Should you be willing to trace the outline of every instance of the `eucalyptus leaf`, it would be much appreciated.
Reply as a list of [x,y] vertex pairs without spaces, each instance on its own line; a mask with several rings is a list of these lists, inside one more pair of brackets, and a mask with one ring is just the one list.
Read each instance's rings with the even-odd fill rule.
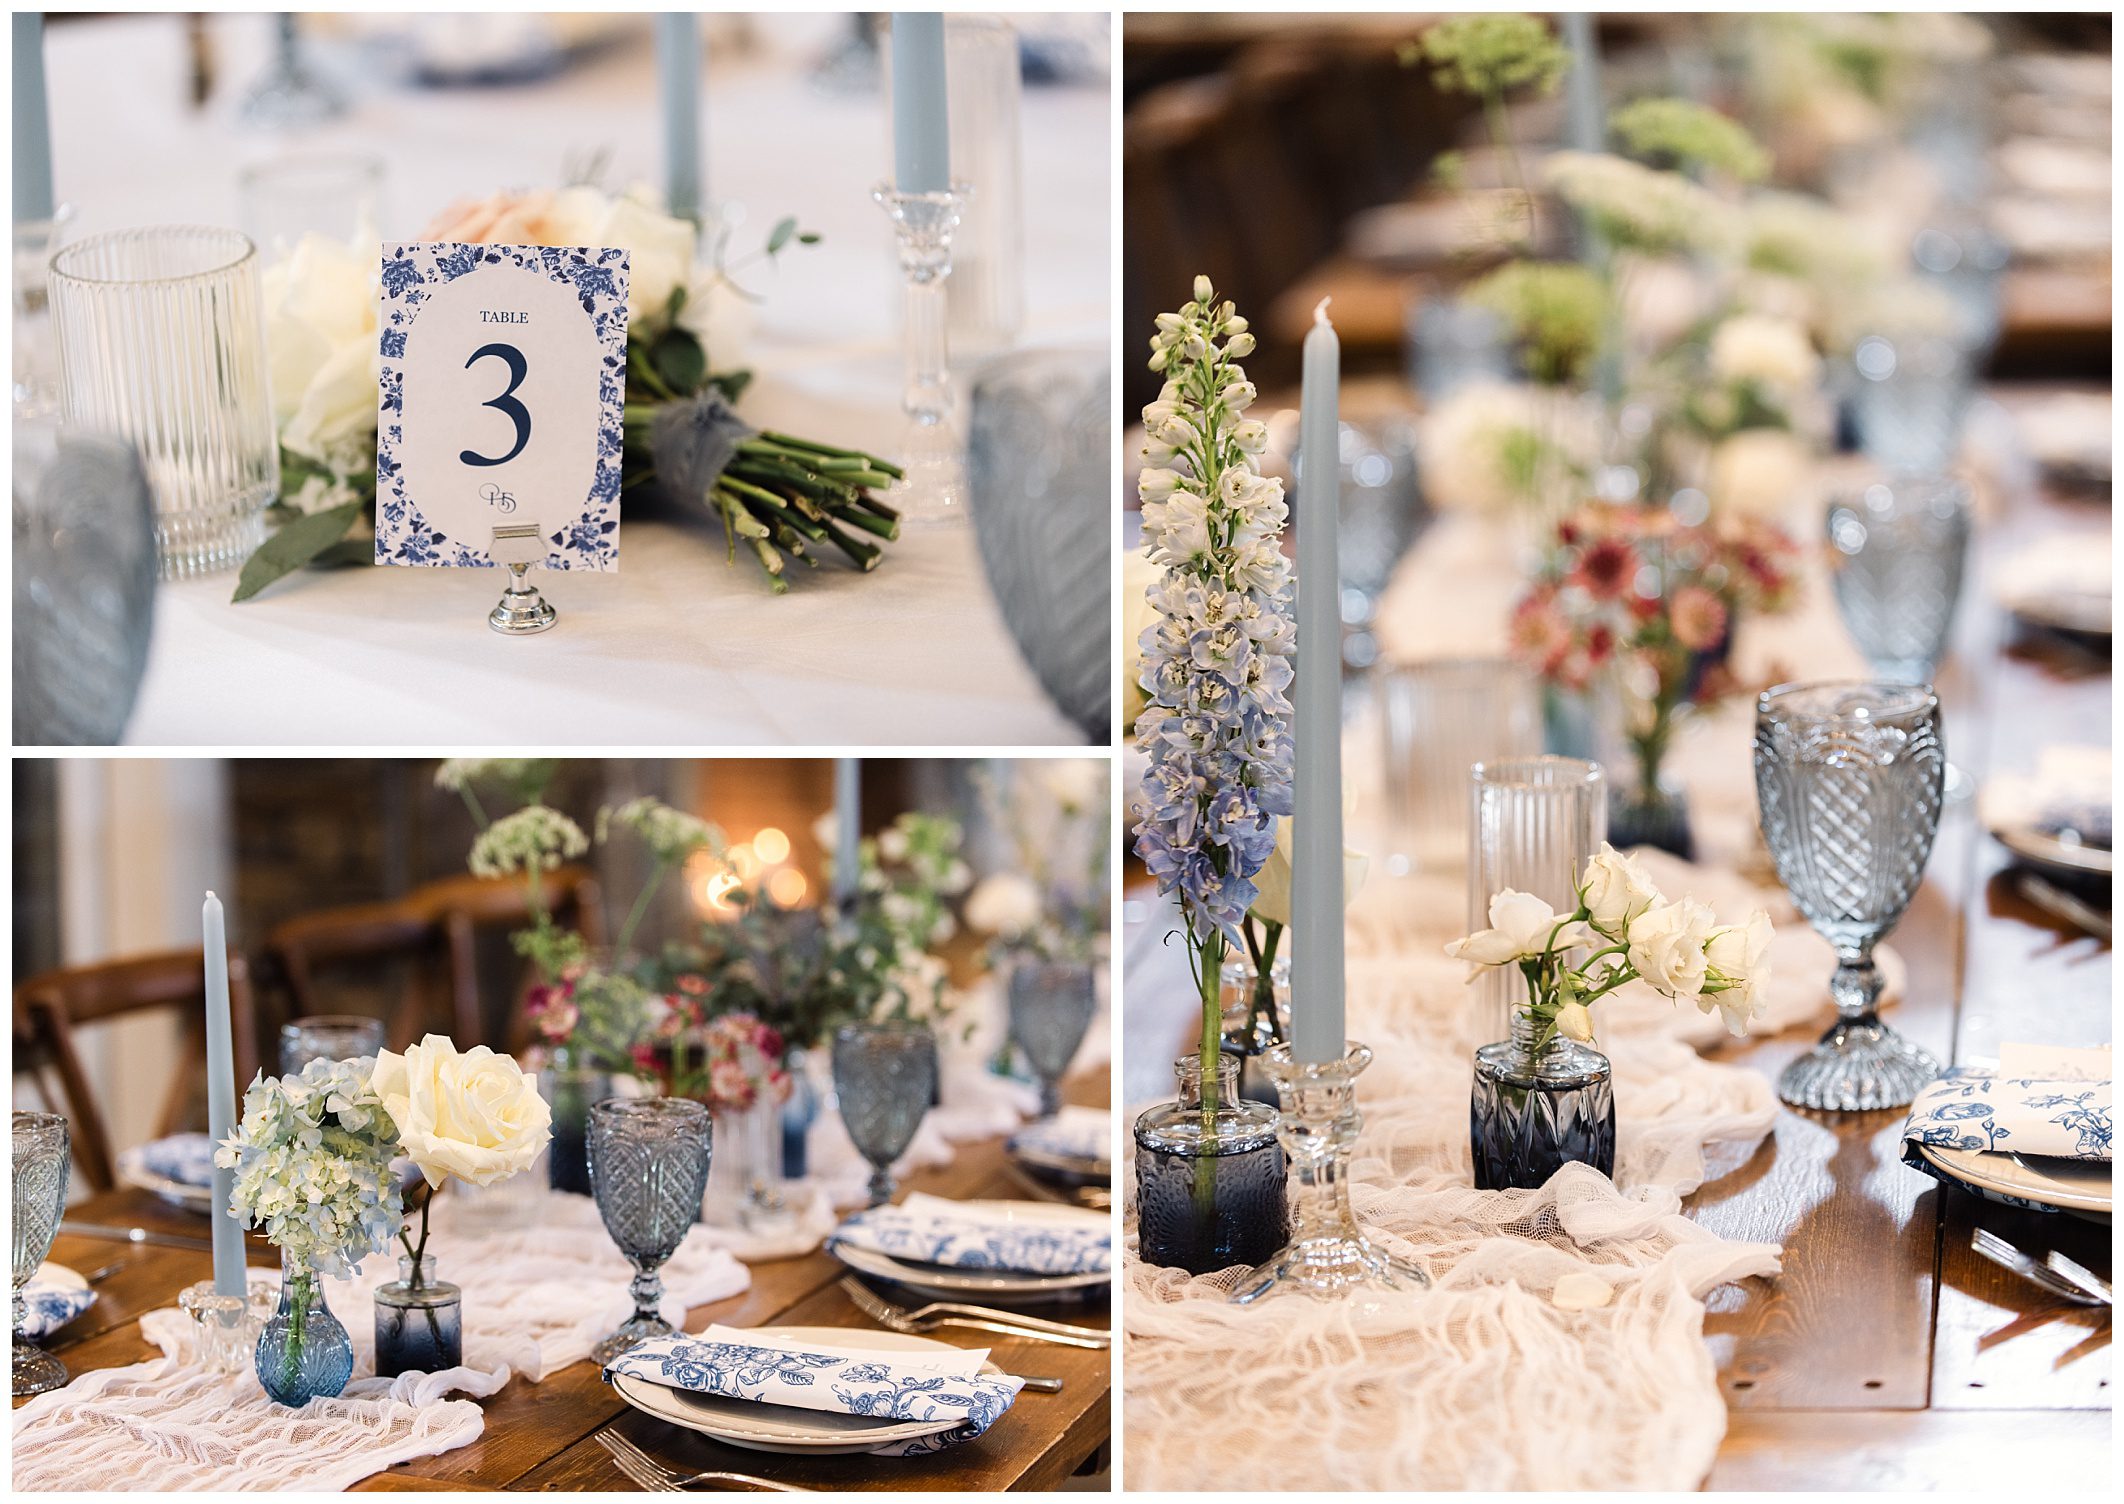
[[788,216],[778,221],[772,230],[765,247],[767,254],[771,256],[780,251],[797,232],[798,222],[794,216]]
[[244,565],[231,603],[248,600],[272,583],[319,558],[340,544],[366,504],[356,499],[287,524],[266,540]]
[[673,327],[658,335],[651,350],[651,358],[657,373],[676,395],[683,397],[697,393],[708,379],[707,356],[697,338],[684,329]]

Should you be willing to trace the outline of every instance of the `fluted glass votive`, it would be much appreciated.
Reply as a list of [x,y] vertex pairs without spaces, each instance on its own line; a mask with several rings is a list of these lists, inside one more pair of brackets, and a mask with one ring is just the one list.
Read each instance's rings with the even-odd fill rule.
[[1814,1050],[1787,1066],[1778,1079],[1778,1095],[1792,1105],[1824,1110],[1867,1110],[1905,1105],[1939,1073],[1937,1061],[1881,1023],[1876,1010],[1882,981],[1872,953],[1879,939],[1898,922],[1918,888],[1939,825],[1946,767],[1936,696],[1927,688],[1904,684],[1835,682],[1778,686],[1758,699],[1754,757],[1762,830],[1779,875],[1795,904],[1838,956],[1829,989],[1839,1017]]
[[375,1056],[386,1046],[383,1021],[359,1015],[314,1015],[294,1019],[283,1025],[278,1039],[281,1074],[297,1074],[316,1059],[341,1060]]
[[630,1287],[635,1314],[593,1349],[593,1358],[604,1364],[641,1342],[676,1331],[659,1313],[663,1292],[660,1271],[699,1219],[710,1168],[713,1114],[705,1103],[682,1098],[610,1098],[591,1105],[589,1119],[589,1172],[593,1196],[611,1238],[636,1269]]
[[[1468,774],[1468,920],[1470,932],[1488,927],[1491,896],[1508,887],[1537,897],[1564,914],[1576,908],[1577,884],[1586,863],[1605,839],[1608,813],[1608,787],[1600,764],[1577,758],[1534,756],[1480,762]],[[1525,979],[1510,968],[1489,968],[1469,988],[1475,997],[1477,1043],[1486,1043],[1507,1037],[1513,1000],[1524,993]]]
[[1948,468],[1958,455],[1972,383],[1970,352],[1945,335],[1904,335],[1893,338],[1876,334],[1860,340],[1852,357],[1857,373],[1852,410],[1860,449],[1869,459],[1893,471],[1936,472]]
[[121,435],[139,449],[155,498],[160,572],[165,579],[232,569],[263,540],[263,513],[277,492],[277,444],[268,390],[259,259],[250,240],[234,230],[193,226],[162,226],[104,233],[66,245],[52,258],[49,294],[58,359],[61,412],[70,426]]
[[890,1167],[909,1146],[936,1093],[938,1065],[934,1036],[925,1028],[904,1022],[846,1025],[835,1033],[832,1060],[838,1107],[851,1141],[874,1170],[869,1184],[870,1206],[889,1202],[895,1187]]
[[1097,1006],[1093,972],[1087,965],[1025,960],[1011,971],[1008,993],[1009,1032],[1040,1080],[1042,1118],[1054,1116],[1061,1108],[1060,1083],[1085,1036]]
[[1505,659],[1452,659],[1390,667],[1379,675],[1378,692],[1384,736],[1384,790],[1389,830],[1385,869],[1394,876],[1416,871],[1444,873],[1460,870],[1468,849],[1468,781],[1475,765],[1537,754],[1542,740],[1539,694],[1526,670]]
[[1971,488],[1950,474],[1911,475],[1879,479],[1856,493],[1833,497],[1826,512],[1833,592],[1845,626],[1873,671],[1886,679],[1928,685],[1944,655],[1961,588],[1972,527]]
[[47,1256],[63,1213],[69,1172],[70,1136],[67,1121],[57,1114],[17,1111],[13,1113],[11,1160],[12,1180],[11,1218],[13,1302],[12,1352],[13,1394],[19,1397],[46,1392],[67,1383],[69,1375],[60,1360],[45,1351],[24,1331],[28,1313],[23,1291]]

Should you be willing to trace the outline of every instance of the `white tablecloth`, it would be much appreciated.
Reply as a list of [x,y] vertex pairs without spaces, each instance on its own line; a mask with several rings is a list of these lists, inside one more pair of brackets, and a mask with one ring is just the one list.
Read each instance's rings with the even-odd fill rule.
[[[226,604],[234,575],[161,587],[151,662],[127,740],[141,744],[382,744],[444,740],[587,745],[674,740],[703,744],[1074,744],[1082,740],[1042,694],[1003,628],[969,535],[906,535],[869,578],[825,565],[781,599],[768,598],[754,568],[726,569],[719,529],[692,536],[625,522],[619,574],[542,580],[562,618],[544,638],[505,642],[483,626],[500,575],[397,570],[293,580],[241,608]],[[237,223],[240,168],[290,150],[362,150],[387,162],[384,226],[411,234],[454,197],[560,182],[565,160],[609,150],[608,185],[659,180],[662,138],[646,31],[550,80],[518,87],[419,92],[382,80],[354,80],[347,116],[285,139],[241,127],[235,103],[264,65],[267,16],[213,18],[219,86],[203,112],[189,106],[187,51],[178,17],[146,16],[53,26],[46,37],[56,189],[79,215],[69,235],[154,222]],[[786,212],[825,237],[744,278],[767,296],[744,356],[760,377],[742,408],[751,421],[889,450],[898,428],[898,292],[887,222],[868,196],[890,159],[881,95],[828,93],[811,83],[808,62],[833,25],[762,17],[752,52],[712,51],[703,91],[709,198],[746,207],[734,257]],[[1022,106],[1027,345],[1105,343],[1109,316],[1109,119],[1104,89],[1030,88]]]

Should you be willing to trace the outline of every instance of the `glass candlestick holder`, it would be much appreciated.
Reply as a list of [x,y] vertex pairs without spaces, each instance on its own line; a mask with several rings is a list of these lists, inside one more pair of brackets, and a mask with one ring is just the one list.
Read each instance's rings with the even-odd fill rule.
[[1229,1295],[1232,1303],[1246,1304],[1275,1295],[1300,1292],[1323,1298],[1347,1298],[1360,1293],[1409,1293],[1428,1288],[1430,1281],[1423,1269],[1378,1247],[1357,1223],[1349,1198],[1349,1164],[1362,1121],[1356,1105],[1355,1080],[1371,1061],[1370,1048],[1349,1040],[1342,1059],[1323,1063],[1298,1062],[1289,1044],[1277,1044],[1268,1053],[1269,1068],[1275,1077],[1282,1103],[1278,1131],[1289,1165],[1290,1241],[1280,1254],[1250,1272]]
[[970,191],[963,183],[949,190],[907,194],[885,184],[873,189],[873,198],[890,216],[897,236],[904,286],[905,377],[902,400],[906,423],[898,457],[906,473],[890,494],[890,501],[908,520],[934,522],[964,519],[967,508],[965,441],[948,357],[946,284],[951,271],[952,240]]
[[195,1360],[205,1371],[224,1374],[247,1371],[252,1365],[260,1331],[277,1303],[277,1295],[271,1287],[261,1284],[250,1287],[247,1296],[219,1295],[211,1279],[193,1284],[179,1294],[178,1306],[195,1320],[197,1342]]

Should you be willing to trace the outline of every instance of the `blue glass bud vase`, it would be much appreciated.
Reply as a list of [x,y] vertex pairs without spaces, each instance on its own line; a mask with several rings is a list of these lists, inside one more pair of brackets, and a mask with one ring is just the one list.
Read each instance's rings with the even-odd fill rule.
[[791,1082],[790,1095],[781,1109],[782,1177],[790,1181],[802,1180],[808,1173],[808,1132],[821,1111],[820,1097],[810,1071],[810,1050],[792,1045],[785,1056],[785,1067]]
[[1616,1139],[1611,1063],[1596,1049],[1558,1034],[1537,1050],[1535,1023],[1522,1007],[1512,1013],[1510,1038],[1477,1049],[1471,1101],[1471,1148],[1477,1189],[1539,1188],[1565,1163],[1580,1162],[1612,1177]]
[[1621,851],[1638,846],[1651,846],[1686,861],[1695,861],[1695,848],[1687,798],[1679,783],[1662,773],[1649,781],[1616,779],[1610,783],[1607,840]]
[[283,1405],[299,1408],[313,1398],[339,1396],[352,1375],[353,1351],[348,1332],[327,1307],[320,1275],[284,1251],[279,1305],[261,1332],[255,1354],[256,1374],[269,1397]]
[[380,1377],[395,1377],[406,1372],[437,1372],[459,1366],[462,1360],[461,1291],[455,1284],[436,1280],[434,1258],[421,1258],[417,1274],[412,1257],[398,1259],[399,1278],[374,1291],[374,1329],[376,1370]]
[[1277,1110],[1239,1098],[1239,1061],[1229,1054],[1218,1057],[1217,1110],[1205,1114],[1199,1057],[1176,1060],[1177,1100],[1145,1111],[1135,1122],[1139,1256],[1147,1263],[1200,1274],[1263,1263],[1284,1246],[1288,1231],[1283,1150],[1276,1133]]

